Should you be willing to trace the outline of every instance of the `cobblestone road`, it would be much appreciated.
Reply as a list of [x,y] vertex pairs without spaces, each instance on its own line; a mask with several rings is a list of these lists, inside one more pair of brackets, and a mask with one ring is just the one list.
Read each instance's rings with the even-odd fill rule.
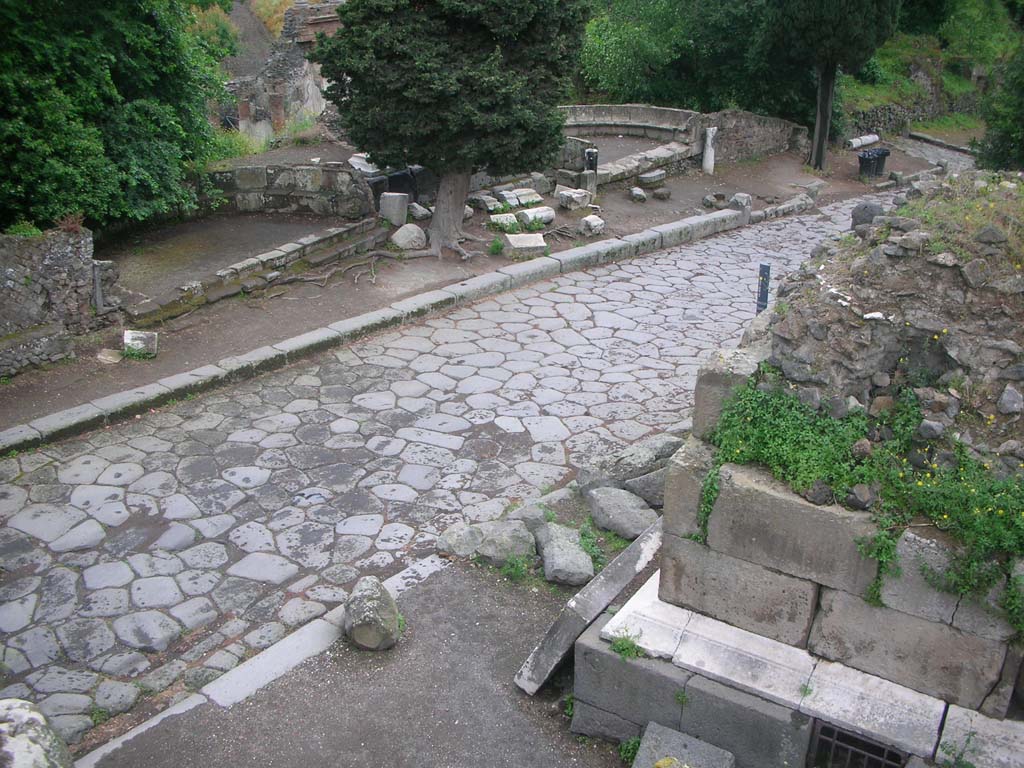
[[680,423],[691,405],[694,378],[702,352],[734,342],[753,313],[758,262],[773,263],[776,275],[797,265],[823,236],[848,226],[853,200],[817,214],[764,224],[635,260],[563,276],[477,303],[268,375],[150,413],[132,421],[0,462],[0,628],[6,677],[0,695],[35,699],[69,741],[77,740],[100,717],[130,709],[142,691],[160,691],[179,679],[196,688],[340,602],[360,574],[411,580],[439,567],[433,546],[437,535],[454,522],[493,520],[509,503],[570,481],[576,468],[593,456]]

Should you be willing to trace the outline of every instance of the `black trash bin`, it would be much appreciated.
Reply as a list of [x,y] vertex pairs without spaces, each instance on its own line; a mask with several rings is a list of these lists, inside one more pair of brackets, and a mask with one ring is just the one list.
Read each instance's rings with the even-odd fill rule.
[[885,171],[886,158],[890,155],[890,150],[885,148],[879,148],[875,150],[876,154],[875,175],[880,176],[884,175]]
[[884,174],[885,163],[886,159],[890,154],[890,150],[883,148],[866,149],[858,153],[859,165],[859,174],[864,177],[876,177]]

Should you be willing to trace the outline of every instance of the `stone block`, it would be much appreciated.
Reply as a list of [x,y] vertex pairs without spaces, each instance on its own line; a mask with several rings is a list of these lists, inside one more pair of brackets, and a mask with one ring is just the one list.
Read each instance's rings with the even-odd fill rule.
[[591,237],[599,235],[603,233],[607,223],[597,215],[589,215],[582,218],[579,223],[577,231],[582,235],[587,237]]
[[105,423],[106,414],[91,403],[78,406],[60,411],[40,417],[30,422],[28,426],[39,434],[41,439],[45,441],[51,441],[67,435],[77,434]]
[[511,278],[498,272],[494,272],[476,276],[463,281],[446,286],[444,290],[453,294],[459,303],[473,301],[508,290],[511,284]]
[[515,214],[517,221],[524,227],[528,227],[538,222],[545,225],[551,224],[555,221],[556,215],[555,210],[547,206],[538,206],[519,211]]
[[673,660],[684,632],[693,617],[693,612],[659,600],[659,574],[654,574],[601,629],[601,637],[610,643],[619,637],[631,637],[648,657]]
[[652,721],[671,728],[678,728],[682,708],[677,698],[691,676],[690,672],[664,661],[645,657],[625,660],[612,650],[610,643],[601,638],[601,631],[609,616],[600,618],[575,642],[574,697],[576,701],[582,701],[641,726]]
[[788,574],[856,594],[863,594],[877,575],[877,562],[861,555],[857,541],[877,533],[869,513],[852,511],[835,505],[817,506],[798,496],[763,469],[727,464],[720,471],[720,490],[708,523],[708,544],[714,550]]
[[337,332],[327,328],[320,328],[291,338],[273,345],[275,349],[285,352],[289,361],[299,359],[315,352],[341,344],[342,338]]
[[891,682],[839,664],[822,661],[817,664],[806,688],[807,693],[800,705],[801,712],[899,749],[924,757],[932,757],[945,711],[945,702]]
[[649,171],[639,174],[637,182],[640,187],[646,189],[653,189],[662,186],[667,176],[665,169],[658,169]]
[[240,190],[252,190],[263,189],[267,187],[267,168],[264,166],[247,166],[234,169],[234,180],[236,188]]
[[515,675],[515,683],[531,696],[542,686],[569,655],[577,638],[607,607],[632,580],[637,574],[647,567],[660,550],[662,537],[660,520],[617,556],[567,603],[538,646],[532,652]]
[[560,207],[570,211],[585,208],[591,203],[592,197],[588,191],[580,189],[567,189],[559,192],[558,197]]
[[662,562],[660,597],[667,602],[694,610],[720,620],[790,645],[802,647],[806,645],[816,604],[818,587],[814,583],[770,571],[764,567],[715,552],[694,541],[666,534]]
[[506,244],[505,255],[514,260],[527,260],[544,256],[549,249],[541,233],[530,233],[528,234],[507,234],[503,236]]
[[937,590],[929,583],[924,574],[925,567],[941,574],[950,565],[953,543],[949,536],[933,528],[907,528],[896,545],[901,571],[900,576],[888,576],[884,579],[881,596],[883,603],[888,607],[935,622],[951,624],[960,600],[959,596]]
[[1009,644],[999,682],[986,697],[980,709],[981,713],[989,717],[1000,719],[1005,718],[1011,704],[1016,689],[1019,697],[1024,697],[1024,652],[1024,648],[1017,644]]
[[642,729],[640,725],[608,712],[582,701],[575,701],[573,717],[570,727],[572,732],[592,737],[599,738],[615,742],[621,742],[639,736]]
[[512,190],[512,194],[516,196],[519,205],[526,206],[536,205],[543,202],[543,198],[536,190],[529,188],[520,188]]
[[32,446],[38,444],[41,438],[40,432],[27,425],[19,425],[2,431],[0,431],[0,453],[6,453],[12,450],[21,450]]
[[645,729],[638,753],[632,764],[632,768],[664,768],[666,759],[676,761],[672,766],[690,766],[690,768],[734,768],[736,760],[733,754],[673,729],[666,728],[655,723],[649,723]]
[[686,703],[682,710],[679,730],[732,753],[741,768],[795,768],[804,765],[814,725],[811,719],[791,709],[695,674],[688,682],[686,688]]
[[636,255],[642,255],[662,249],[662,234],[653,229],[649,229],[642,232],[626,235],[620,239],[633,245]]
[[803,695],[803,688],[811,676],[816,660],[807,651],[699,614],[694,613],[682,634],[673,660],[674,664],[745,692],[793,709],[797,708]]
[[502,213],[490,215],[490,223],[504,229],[509,229],[513,231],[518,228],[519,224],[516,214],[510,213]]
[[360,315],[331,324],[327,327],[340,334],[345,341],[355,339],[373,332],[400,324],[404,318],[402,313],[389,307]]
[[669,460],[666,470],[663,515],[665,532],[679,537],[686,538],[700,533],[699,514],[703,483],[713,463],[713,447],[696,438],[691,435],[684,444]]
[[379,202],[379,210],[380,216],[388,221],[392,226],[399,227],[405,225],[408,214],[409,200],[409,195],[404,193],[396,193],[386,192],[381,195]]
[[390,307],[396,311],[401,312],[404,318],[416,317],[451,306],[455,303],[456,299],[454,294],[446,290],[436,290],[422,293],[400,301],[394,302]]
[[694,394],[693,435],[701,439],[708,437],[716,425],[726,402],[757,371],[758,365],[768,357],[769,349],[766,344],[762,346],[719,350],[703,363],[699,370]]
[[965,633],[949,626],[932,622],[887,608],[871,606],[860,598],[840,591],[823,589],[819,610],[811,633],[809,648],[816,654],[924,693],[973,709],[980,707],[986,696],[999,681],[1006,652],[1006,644]]
[[[1020,768],[1024,751],[1024,721],[997,720],[955,705],[950,705],[940,739],[940,744],[955,750],[964,746],[971,740],[965,758],[980,768]],[[938,757],[943,760],[948,755],[941,748]]]
[[158,383],[156,383],[131,389],[93,400],[92,404],[107,414],[108,419],[119,418],[141,412],[160,403],[170,396],[170,391]]

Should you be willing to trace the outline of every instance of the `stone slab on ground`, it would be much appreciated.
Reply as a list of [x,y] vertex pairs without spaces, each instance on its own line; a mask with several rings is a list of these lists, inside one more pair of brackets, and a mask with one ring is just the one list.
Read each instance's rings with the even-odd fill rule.
[[633,768],[665,768],[664,760],[671,759],[678,761],[675,765],[693,768],[733,768],[736,764],[735,756],[729,752],[672,729],[664,727],[652,722],[648,724],[644,731],[639,749],[632,764]]
[[761,566],[718,553],[696,542],[666,533],[662,562],[660,597],[667,602],[699,612],[720,620],[793,646],[805,647],[817,605],[818,586],[814,583],[771,571]]
[[540,642],[533,650],[515,675],[515,684],[532,696],[538,691],[570,654],[577,639],[635,577],[649,565],[660,550],[662,538],[660,519],[617,556],[588,584],[569,600]]

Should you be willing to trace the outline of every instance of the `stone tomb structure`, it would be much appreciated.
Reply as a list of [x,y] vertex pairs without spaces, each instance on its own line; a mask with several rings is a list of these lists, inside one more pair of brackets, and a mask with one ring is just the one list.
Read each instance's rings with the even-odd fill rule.
[[[857,740],[857,749],[873,750],[872,767],[943,764],[949,751],[969,747],[965,757],[980,768],[1009,768],[1024,765],[1024,722],[1016,720],[1024,693],[1021,647],[1010,642],[1014,632],[991,604],[936,591],[922,574],[922,563],[941,569],[949,560],[953,545],[931,528],[909,528],[898,543],[903,575],[886,579],[881,607],[862,599],[876,572],[876,564],[861,555],[856,542],[875,531],[869,513],[811,504],[758,468],[726,464],[720,470],[720,492],[709,517],[706,544],[697,542],[701,488],[712,463],[711,447],[703,442],[718,418],[724,402],[768,356],[767,343],[721,352],[701,369],[696,387],[693,435],[669,462],[666,479],[661,569],[614,617],[600,619],[576,642],[574,731],[620,740],[638,735],[649,721],[675,729],[734,753],[739,768],[829,765],[812,759],[837,738]],[[609,645],[620,637],[633,638],[647,657],[624,662]]]

